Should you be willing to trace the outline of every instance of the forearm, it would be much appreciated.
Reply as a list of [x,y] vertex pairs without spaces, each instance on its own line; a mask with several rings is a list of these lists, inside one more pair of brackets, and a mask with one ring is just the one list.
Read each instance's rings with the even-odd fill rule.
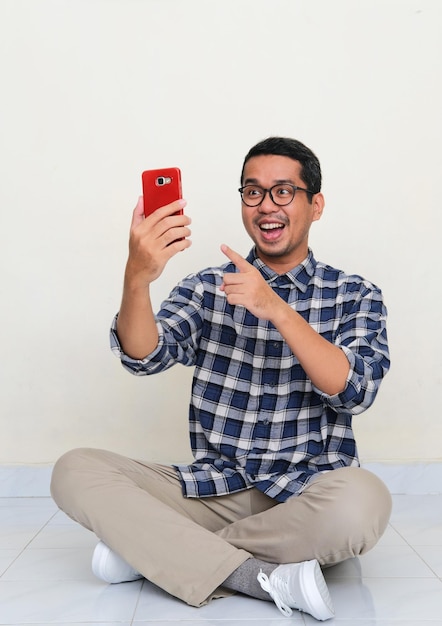
[[282,301],[279,305],[275,307],[272,321],[283,337],[300,363],[307,375],[315,386],[328,395],[334,395],[343,391],[345,387],[350,368],[349,362],[344,352],[337,346],[329,342],[313,329],[298,313]]
[[119,341],[124,352],[129,356],[135,359],[143,359],[155,349],[158,343],[158,332],[152,308],[149,289],[148,285],[141,287],[133,285],[125,278],[122,301],[117,321],[117,332]]
[[126,355],[137,360],[144,358],[154,351],[158,344],[159,337],[150,298],[149,285],[160,276],[168,260],[191,245],[189,228],[190,218],[180,212],[186,204],[184,200],[178,200],[160,208],[145,219],[144,214],[143,197],[140,197],[133,213],[129,242],[129,254],[125,271],[123,295],[116,328],[119,344]]

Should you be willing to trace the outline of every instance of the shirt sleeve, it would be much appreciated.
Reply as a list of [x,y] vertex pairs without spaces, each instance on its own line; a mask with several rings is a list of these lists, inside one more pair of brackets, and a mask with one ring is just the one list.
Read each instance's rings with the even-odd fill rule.
[[203,320],[203,311],[202,307],[203,293],[202,285],[196,275],[191,275],[180,282],[162,304],[159,312],[155,318],[159,336],[158,344],[154,351],[142,359],[135,359],[124,353],[116,329],[118,314],[113,319],[110,332],[110,344],[113,354],[120,359],[123,367],[133,374],[139,376],[152,374],[166,370],[178,363],[187,366],[192,366],[195,362],[199,338]]
[[388,371],[390,366],[386,324],[387,316],[387,310],[384,304],[381,291],[364,280],[359,290],[356,294],[353,287],[345,296],[344,313],[340,322],[335,342],[344,352],[349,362],[350,368],[345,387],[343,391],[334,395],[328,395],[316,388],[315,391],[321,396],[322,400],[337,412],[345,411],[355,415],[361,413],[370,407],[374,401],[382,380]]

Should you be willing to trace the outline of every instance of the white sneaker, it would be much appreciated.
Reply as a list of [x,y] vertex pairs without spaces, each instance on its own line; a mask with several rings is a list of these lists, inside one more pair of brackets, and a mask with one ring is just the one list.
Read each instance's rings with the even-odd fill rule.
[[109,583],[117,583],[133,581],[143,578],[141,574],[135,570],[117,554],[110,549],[107,545],[100,541],[94,550],[92,562],[92,571],[97,578]]
[[318,620],[322,621],[332,618],[334,614],[334,610],[330,595],[319,564],[316,559],[295,564],[289,564],[279,565],[268,577],[261,570],[257,577],[262,589],[268,592],[281,612],[286,616],[290,616],[293,608],[308,613]]

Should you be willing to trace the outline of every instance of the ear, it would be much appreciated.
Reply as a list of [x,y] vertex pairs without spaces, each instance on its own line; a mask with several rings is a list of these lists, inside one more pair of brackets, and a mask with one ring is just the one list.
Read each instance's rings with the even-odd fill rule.
[[313,196],[312,203],[312,221],[316,221],[320,219],[322,215],[325,205],[325,201],[324,197],[322,193],[318,193]]

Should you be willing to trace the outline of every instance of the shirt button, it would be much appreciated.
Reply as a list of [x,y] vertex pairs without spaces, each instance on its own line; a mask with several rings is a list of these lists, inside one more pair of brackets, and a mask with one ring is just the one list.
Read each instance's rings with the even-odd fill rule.
[[268,425],[269,423],[269,419],[267,418],[265,418],[262,423],[265,425]]

